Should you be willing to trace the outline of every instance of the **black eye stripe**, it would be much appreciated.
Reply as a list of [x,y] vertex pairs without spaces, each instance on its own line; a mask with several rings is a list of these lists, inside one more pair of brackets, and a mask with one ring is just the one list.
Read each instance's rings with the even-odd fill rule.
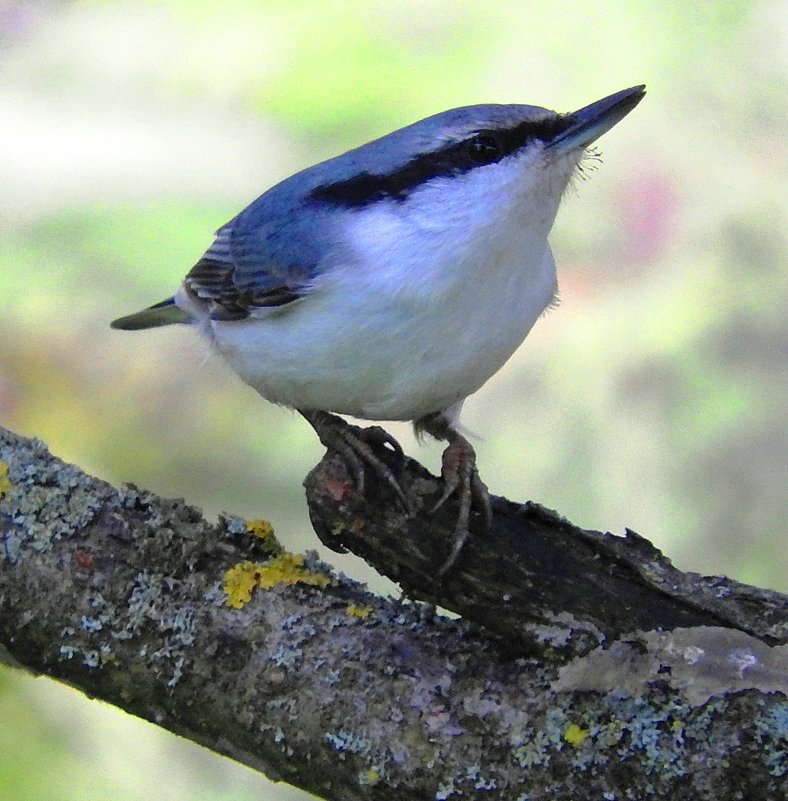
[[363,172],[347,180],[316,187],[308,196],[312,200],[347,207],[358,207],[386,199],[401,201],[420,185],[436,177],[462,174],[474,168],[499,161],[523,147],[526,143],[535,139],[549,141],[571,125],[573,121],[569,115],[552,117],[538,122],[524,122],[509,129],[481,130],[464,140],[416,157],[392,173],[382,174]]

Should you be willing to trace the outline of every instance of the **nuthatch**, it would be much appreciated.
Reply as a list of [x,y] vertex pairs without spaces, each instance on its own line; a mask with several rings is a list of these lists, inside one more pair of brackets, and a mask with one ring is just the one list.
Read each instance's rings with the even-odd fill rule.
[[510,357],[557,294],[556,270],[548,238],[562,196],[587,147],[634,109],[644,96],[645,87],[636,85],[567,115],[529,105],[478,105],[453,109],[427,118],[295,174],[268,190],[219,230],[212,245],[185,278],[174,297],[111,324],[129,331],[174,323],[193,323],[243,379],[269,401],[298,410],[313,426],[324,445],[343,454],[362,489],[365,467],[377,471],[404,502],[396,475],[374,451],[383,442],[400,451],[395,441],[380,428],[361,429],[344,425],[332,412],[366,419],[413,421],[416,432],[449,441],[443,459],[444,494],[436,508],[457,492],[460,503],[454,547],[442,571],[454,562],[467,535],[474,503],[489,525],[489,495],[477,472],[474,449],[457,428],[461,407]]

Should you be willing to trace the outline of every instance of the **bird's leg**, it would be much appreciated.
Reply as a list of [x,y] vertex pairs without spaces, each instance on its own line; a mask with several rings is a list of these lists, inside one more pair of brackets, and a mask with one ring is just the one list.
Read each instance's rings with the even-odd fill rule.
[[451,552],[439,571],[439,577],[445,575],[456,561],[468,536],[471,510],[476,505],[483,517],[483,525],[485,530],[489,529],[492,519],[491,504],[488,489],[481,479],[477,469],[475,451],[470,442],[457,431],[451,419],[443,412],[437,412],[421,418],[413,423],[417,434],[425,433],[449,443],[443,454],[442,461],[442,476],[444,483],[444,492],[431,511],[436,511],[454,494],[458,495],[459,510],[455,531],[455,537]]
[[329,451],[333,451],[342,456],[354,476],[358,492],[363,494],[365,483],[365,470],[369,468],[390,487],[406,510],[410,508],[407,499],[397,478],[392,470],[375,452],[375,447],[390,447],[398,461],[402,463],[404,459],[404,454],[398,442],[380,426],[373,426],[364,428],[351,425],[337,416],[324,411],[310,410],[299,410],[300,414],[311,424],[321,442]]

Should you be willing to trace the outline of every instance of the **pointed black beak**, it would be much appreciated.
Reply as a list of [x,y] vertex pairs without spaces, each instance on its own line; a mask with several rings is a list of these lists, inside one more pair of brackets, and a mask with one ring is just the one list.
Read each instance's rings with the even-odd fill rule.
[[645,95],[645,85],[640,85],[620,91],[566,116],[569,126],[544,146],[548,148],[557,148],[563,152],[586,147],[614,126],[635,108]]

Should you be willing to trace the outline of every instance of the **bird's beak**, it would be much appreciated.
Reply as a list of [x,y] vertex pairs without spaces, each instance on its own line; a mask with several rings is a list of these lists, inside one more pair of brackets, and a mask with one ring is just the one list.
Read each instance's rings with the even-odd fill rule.
[[645,95],[645,85],[641,85],[620,91],[566,116],[569,126],[546,144],[545,148],[557,148],[561,153],[586,147],[610,129],[635,108]]

